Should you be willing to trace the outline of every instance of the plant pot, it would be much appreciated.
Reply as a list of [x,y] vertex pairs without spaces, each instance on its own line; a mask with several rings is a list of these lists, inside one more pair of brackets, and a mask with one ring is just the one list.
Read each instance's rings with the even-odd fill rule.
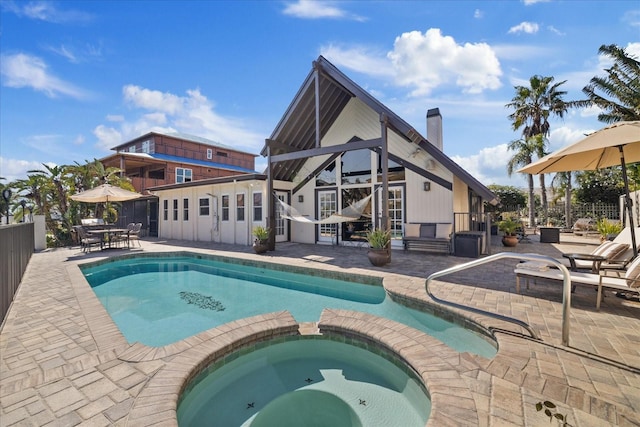
[[253,245],[253,250],[254,248],[255,253],[260,254],[264,253],[268,251],[268,242],[266,241],[260,241],[256,240]]
[[505,235],[502,239],[502,242],[505,247],[514,247],[517,245],[518,241],[518,237],[516,236]]
[[383,266],[390,262],[390,255],[389,250],[385,249],[376,249],[370,248],[367,254],[368,258],[372,265],[379,267]]

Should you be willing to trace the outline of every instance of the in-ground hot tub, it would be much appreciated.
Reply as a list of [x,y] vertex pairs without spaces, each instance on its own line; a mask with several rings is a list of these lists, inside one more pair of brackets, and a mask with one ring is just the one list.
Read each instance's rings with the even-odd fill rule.
[[206,368],[187,385],[178,405],[178,422],[180,426],[250,426],[254,427],[321,426],[343,427],[350,426],[424,426],[429,418],[431,403],[423,384],[407,366],[394,363],[382,356],[383,352],[319,337],[262,343],[252,351],[242,355],[235,354]]

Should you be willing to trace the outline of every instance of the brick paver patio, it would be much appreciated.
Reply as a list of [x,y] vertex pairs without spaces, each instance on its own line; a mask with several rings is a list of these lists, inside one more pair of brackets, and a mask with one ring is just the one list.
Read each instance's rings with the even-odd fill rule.
[[[609,291],[600,311],[595,310],[595,289],[580,286],[572,296],[569,347],[561,345],[562,297],[558,284],[539,283],[515,293],[514,260],[504,260],[446,276],[435,282],[431,290],[438,298],[527,321],[540,335],[541,341],[528,339],[522,327],[479,314],[452,309],[454,314],[471,320],[494,333],[499,345],[498,355],[491,360],[465,353],[459,354],[435,344],[432,338],[413,333],[401,325],[359,313],[344,311],[326,311],[317,324],[299,325],[285,312],[239,321],[165,347],[153,348],[126,342],[81,277],[76,264],[122,253],[185,250],[272,261],[284,264],[383,276],[388,291],[412,303],[427,303],[442,311],[424,292],[424,279],[430,274],[470,259],[394,250],[392,264],[381,268],[371,267],[366,258],[366,249],[286,243],[264,256],[254,255],[250,247],[145,239],[140,249],[82,253],[79,248],[48,250],[34,254],[0,333],[0,425],[68,426],[81,425],[175,425],[175,405],[184,380],[193,374],[193,368],[217,352],[228,353],[255,339],[296,333],[344,334],[379,343],[395,351],[420,374],[432,394],[433,408],[429,425],[529,426],[550,424],[548,419],[534,408],[537,401],[552,400],[573,426],[640,425],[640,303],[617,298]],[[530,244],[521,244],[512,250],[559,257],[562,252],[588,252],[597,241],[562,234],[560,244],[539,243],[534,235]],[[504,251],[495,241],[491,251]]]

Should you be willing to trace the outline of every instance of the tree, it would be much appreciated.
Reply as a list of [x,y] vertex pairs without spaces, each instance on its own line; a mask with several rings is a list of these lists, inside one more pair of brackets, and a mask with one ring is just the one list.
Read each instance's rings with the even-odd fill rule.
[[608,74],[603,77],[596,76],[591,79],[589,85],[583,88],[583,93],[587,94],[588,100],[580,101],[579,106],[598,106],[602,111],[598,116],[599,121],[609,124],[620,121],[627,121],[640,120],[640,63],[637,58],[631,57],[624,49],[612,44],[613,45],[602,45],[599,49],[599,54],[610,57],[613,61],[613,65],[604,71]]
[[[565,204],[565,224],[566,228],[571,228],[572,224],[571,211],[572,178],[572,172],[559,172],[553,177],[551,184],[554,193],[556,193],[555,188],[559,188],[558,194],[564,194]],[[554,201],[555,201],[562,196],[554,197]]]
[[[514,131],[522,129],[522,140],[527,142],[523,144],[513,144],[514,148],[525,147],[529,154],[534,154],[542,158],[546,153],[547,138],[550,132],[550,126],[549,119],[551,115],[562,119],[569,108],[575,105],[575,102],[567,102],[562,99],[566,92],[559,89],[566,81],[554,83],[554,78],[535,75],[529,79],[529,86],[515,86],[516,96],[505,106],[514,110],[508,117],[512,122],[512,127]],[[542,194],[543,214],[543,221],[546,222],[546,214],[548,207],[544,174],[540,174],[540,185]],[[530,222],[533,218],[533,207],[529,207]],[[533,189],[529,193],[533,195]],[[533,202],[532,196],[529,201]]]
[[[530,164],[532,160],[533,155],[536,151],[536,147],[532,144],[531,140],[520,139],[509,142],[508,149],[515,152],[513,156],[509,161],[507,165],[507,172],[510,177],[517,168]],[[527,173],[528,189],[528,210],[529,224],[531,227],[535,226],[534,189],[533,175]]]
[[604,169],[592,171],[586,171],[576,172],[576,181],[580,187],[573,191],[577,202],[586,203],[598,203],[619,204],[619,198],[624,192],[624,185],[622,180],[620,167],[613,167]]

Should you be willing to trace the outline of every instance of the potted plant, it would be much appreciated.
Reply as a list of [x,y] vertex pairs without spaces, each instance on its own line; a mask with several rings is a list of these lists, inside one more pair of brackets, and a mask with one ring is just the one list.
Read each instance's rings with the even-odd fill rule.
[[607,240],[612,240],[621,232],[623,227],[620,222],[610,221],[606,218],[603,218],[597,221],[596,228],[600,236],[601,243]]
[[391,236],[390,231],[386,231],[381,229],[374,229],[367,233],[366,237],[370,248],[367,254],[368,258],[372,265],[377,266],[382,266],[390,262],[390,244]]
[[498,223],[498,229],[504,233],[502,240],[503,245],[509,247],[513,247],[517,245],[518,241],[517,235],[516,231],[521,227],[521,222],[517,221],[512,218],[508,218]]
[[268,240],[270,232],[269,228],[262,226],[256,226],[253,230],[253,234],[255,238],[253,246],[254,251],[259,254],[264,253],[268,250]]

